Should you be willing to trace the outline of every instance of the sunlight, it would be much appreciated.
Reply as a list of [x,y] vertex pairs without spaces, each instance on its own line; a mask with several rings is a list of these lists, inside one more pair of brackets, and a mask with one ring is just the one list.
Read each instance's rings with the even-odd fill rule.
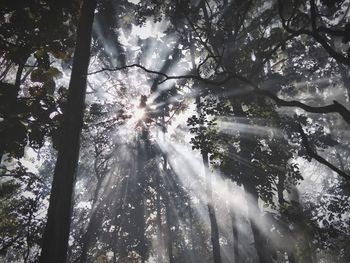
[[132,118],[136,120],[137,121],[138,121],[142,120],[145,116],[145,109],[143,108],[137,107],[132,110],[133,116]]
[[[350,201],[348,183],[338,175],[349,180],[349,100],[350,92],[348,68],[350,61],[346,53],[350,39],[347,33],[350,4],[346,12],[337,1],[313,1],[307,6],[294,0],[293,7],[285,1],[235,1],[231,0],[205,1],[148,1],[144,0],[110,1],[82,0],[80,5],[66,3],[58,8],[54,1],[42,0],[32,4],[27,1],[8,1],[0,11],[4,18],[0,20],[0,141],[0,237],[0,262],[139,262],[202,263],[293,262],[349,262],[350,254],[346,252],[350,235]],[[305,34],[298,29],[311,24],[312,34]],[[336,21],[337,33],[330,27]],[[320,39],[326,40],[327,50]],[[350,0],[340,1],[349,4]]]
[[[207,226],[209,223],[205,207],[199,209],[201,205],[205,205],[208,201],[208,197],[206,193],[202,191],[205,184],[204,170],[203,163],[200,157],[189,148],[182,144],[169,141],[165,135],[157,137],[157,142],[161,149],[168,157],[170,165],[180,180],[182,184],[187,190],[191,197],[198,198],[200,202],[194,206],[201,219]],[[212,188],[214,199],[222,200],[215,205],[218,213],[225,213],[223,209],[227,209],[224,207],[219,207],[226,203],[227,208],[231,209],[239,215],[245,215],[267,236],[271,236],[272,239],[270,230],[267,226],[272,225],[271,220],[267,217],[262,217],[259,208],[263,210],[260,203],[259,207],[255,207],[253,198],[241,187],[239,187],[221,176],[216,172],[211,169],[212,184]],[[228,228],[221,224],[221,227],[223,232]]]
[[268,127],[265,122],[265,125],[258,125],[254,124],[254,125],[246,123],[233,122],[225,121],[221,121],[219,117],[218,125],[219,123],[219,131],[226,134],[230,134],[233,135],[238,133],[238,132],[244,135],[258,136],[263,137],[270,137],[283,138],[283,133],[279,129],[272,127]]
[[[204,203],[208,202],[207,195],[202,190],[202,188],[205,184],[204,168],[203,163],[199,155],[195,153],[188,147],[179,143],[165,141],[166,136],[158,136],[157,142],[164,153],[168,156],[170,165],[176,173],[183,184],[188,187],[190,194],[200,199]],[[228,201],[229,205],[241,211],[246,211],[245,197],[242,191],[238,188],[233,191],[227,188],[226,180],[219,176],[218,174],[211,171],[213,179],[212,182],[212,186],[213,194],[218,196],[224,200]]]

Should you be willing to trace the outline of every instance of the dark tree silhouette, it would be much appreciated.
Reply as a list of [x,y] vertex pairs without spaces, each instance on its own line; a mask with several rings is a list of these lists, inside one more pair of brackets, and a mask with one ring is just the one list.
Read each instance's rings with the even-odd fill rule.
[[77,41],[74,56],[70,83],[63,118],[62,131],[60,135],[58,155],[53,179],[48,212],[48,217],[43,238],[42,253],[41,251],[40,262],[66,262],[71,215],[73,191],[79,154],[79,143],[83,122],[83,113],[85,106],[85,98],[87,74],[90,58],[90,46],[94,13],[97,4],[97,0],[83,1],[77,32]]

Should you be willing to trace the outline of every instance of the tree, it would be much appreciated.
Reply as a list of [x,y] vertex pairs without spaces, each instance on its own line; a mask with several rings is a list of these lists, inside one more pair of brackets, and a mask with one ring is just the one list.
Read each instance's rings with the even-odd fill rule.
[[74,57],[70,83],[67,98],[67,103],[64,111],[62,129],[60,137],[58,156],[53,179],[48,212],[48,217],[44,235],[40,262],[65,262],[66,258],[70,225],[70,220],[72,205],[72,198],[79,151],[79,139],[82,127],[87,73],[90,57],[90,48],[92,24],[97,1],[84,1],[81,9],[81,13],[77,33],[77,42]]
[[[0,169],[0,233],[6,237],[0,241],[0,250],[8,260],[36,261],[42,248],[41,262],[118,262],[266,262],[309,262],[338,260],[346,262],[349,255],[346,251],[349,224],[348,219],[349,147],[347,129],[349,122],[347,73],[348,57],[348,1],[243,1],[239,0],[205,1],[113,0],[60,2],[30,0],[13,3],[9,0],[1,11],[0,27],[0,155],[2,162]],[[38,165],[55,157],[51,145],[59,151],[50,199],[47,226],[42,240],[43,219],[38,213],[46,211],[49,169],[33,170],[28,162],[34,161]],[[63,86],[72,66],[69,94]],[[80,18],[74,15],[80,9]],[[74,33],[78,21],[78,34]],[[73,65],[71,59],[75,45]],[[31,157],[35,153],[42,159]]]

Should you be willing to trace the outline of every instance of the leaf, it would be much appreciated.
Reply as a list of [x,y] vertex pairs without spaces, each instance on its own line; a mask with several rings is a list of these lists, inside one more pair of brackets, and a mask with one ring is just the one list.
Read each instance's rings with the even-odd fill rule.
[[40,82],[42,83],[47,81],[48,80],[47,77],[42,69],[38,68],[38,69],[33,70],[31,74],[31,81],[36,82]]
[[42,97],[46,95],[46,91],[43,87],[37,86],[32,86],[29,88],[29,92],[31,96],[36,97]]
[[63,75],[61,71],[54,67],[50,67],[50,69],[46,72],[48,73],[46,73],[48,77],[55,78],[59,78],[63,76],[61,75]]
[[45,69],[49,69],[50,65],[50,58],[48,54],[45,50],[41,49],[38,50],[38,51],[34,53],[34,56],[37,60],[39,68],[40,67]]
[[34,53],[35,54],[33,55],[37,58],[42,58],[44,55],[44,51],[42,48],[38,50]]
[[43,84],[42,88],[43,87],[46,90],[49,95],[53,95],[55,90],[56,84],[55,86],[55,81],[51,79],[47,81]]
[[40,148],[43,146],[45,133],[46,133],[44,129],[38,125],[34,125],[31,127],[31,131],[29,133],[29,142],[31,147],[39,149]]

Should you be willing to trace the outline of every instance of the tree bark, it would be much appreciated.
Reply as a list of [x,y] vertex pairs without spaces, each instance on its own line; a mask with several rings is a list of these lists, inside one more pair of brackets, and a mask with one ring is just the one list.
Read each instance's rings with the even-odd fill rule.
[[[0,75],[0,81],[1,81],[5,78],[12,66],[13,62],[11,61],[9,61],[4,67],[5,69],[4,70]],[[3,67],[3,64],[0,66]]]
[[338,63],[338,65],[341,77],[342,77],[343,84],[346,89],[348,97],[348,102],[350,105],[350,77],[348,71],[348,67],[347,67],[340,63]]
[[300,263],[312,263],[317,262],[317,258],[316,254],[315,249],[312,243],[312,237],[309,227],[306,222],[305,214],[303,212],[300,202],[299,192],[296,186],[293,186],[290,190],[289,195],[289,199],[294,203],[293,214],[291,215],[293,219],[292,221],[294,225],[294,233],[296,233],[299,249],[298,254],[296,261]]
[[90,217],[90,220],[85,233],[82,239],[82,249],[80,259],[79,261],[82,263],[86,263],[88,258],[88,252],[95,234],[101,225],[101,216],[98,210],[97,206]]
[[[24,61],[18,64],[15,80],[15,82],[13,86],[10,84],[8,85],[11,85],[11,88],[14,88],[14,90],[15,91],[11,92],[11,96],[13,96],[13,101],[16,101],[20,90],[21,81],[21,77],[24,69],[25,63],[27,59],[27,56],[24,57],[26,58],[22,60]],[[3,155],[7,152],[5,151],[6,147],[1,147],[0,145],[0,166],[1,164]]]
[[141,262],[146,262],[148,255],[148,248],[146,234],[146,220],[145,193],[146,181],[145,183],[146,164],[149,157],[149,133],[147,129],[143,127],[138,143],[137,150],[137,167],[135,180],[133,183],[133,194],[131,204],[135,207],[134,211],[131,216],[131,221],[135,222],[136,231],[135,229],[136,238],[139,242],[136,247],[136,251],[137,251],[141,258]]
[[[278,202],[280,206],[281,214],[281,218],[284,222],[287,226],[288,224],[288,213],[286,213],[284,206],[287,204],[283,193],[285,189],[286,174],[280,174],[278,175],[277,194],[278,198]],[[294,240],[290,239],[294,241],[288,242],[288,246],[284,248],[288,256],[288,261],[291,263],[296,263],[295,254],[295,247]],[[287,227],[285,235],[290,238],[293,234]]]
[[196,241],[193,226],[193,216],[191,203],[191,199],[190,198],[188,207],[189,213],[189,218],[190,232],[190,236],[192,247],[192,254],[196,259],[197,253],[196,245],[197,245],[195,241]]
[[[202,157],[204,166],[206,181],[206,187],[208,202],[207,206],[208,208],[209,217],[211,226],[211,238],[213,249],[213,259],[214,263],[221,263],[222,261],[220,251],[219,235],[219,231],[216,218],[215,209],[212,202],[212,190],[210,174],[208,171],[209,170],[208,153],[202,153]],[[194,52],[194,46],[192,41],[192,37],[190,34],[190,48],[191,56],[192,70],[195,71],[196,69],[195,59]],[[200,112],[200,97],[196,98],[197,111]],[[204,13],[206,9],[204,2],[201,2],[200,6],[201,6]]]
[[214,263],[221,263],[222,261],[220,251],[219,235],[219,231],[214,206],[213,207],[212,197],[211,180],[210,175],[208,171],[209,167],[208,158],[208,154],[204,153],[202,155],[205,171],[206,179],[206,183],[208,200],[208,204],[207,204],[209,216],[211,227],[211,238],[213,249],[213,259]]
[[239,263],[240,262],[239,255],[238,235],[237,222],[237,216],[235,212],[234,212],[232,208],[231,209],[230,213],[232,229],[233,243],[234,261],[235,263]]
[[82,5],[80,18],[77,33],[77,40],[69,88],[66,108],[64,112],[64,122],[62,128],[61,138],[51,191],[47,222],[44,234],[41,254],[39,263],[61,263],[66,262],[66,258],[71,218],[73,187],[74,189],[75,177],[79,155],[79,141],[82,128],[88,66],[89,66],[91,41],[91,34],[95,8],[97,4],[97,0],[85,0]]
[[99,210],[99,206],[97,204],[98,197],[103,179],[101,176],[98,180],[96,188],[94,192],[92,204],[92,212],[90,216],[89,222],[85,232],[82,238],[82,249],[80,258],[80,262],[82,263],[86,263],[87,262],[88,254],[87,256],[88,252],[93,237],[96,232],[97,231],[101,221]]
[[157,257],[159,262],[163,262],[163,241],[162,226],[161,207],[161,192],[160,179],[160,175],[156,173],[155,178],[157,192],[156,195],[156,214],[157,234],[157,241],[158,245],[157,250]]
[[[239,171],[241,174],[241,178],[244,189],[246,193],[246,197],[248,209],[248,216],[252,231],[254,239],[254,244],[255,248],[258,258],[258,262],[263,263],[272,263],[272,258],[266,243],[267,240],[264,236],[261,230],[256,223],[257,219],[257,215],[261,217],[260,210],[258,204],[258,200],[259,198],[257,190],[257,183],[255,180],[253,175],[256,171],[252,166],[248,165],[243,162],[239,162]],[[250,152],[253,146],[251,141],[245,137],[243,135],[240,139],[240,146],[241,150],[240,155],[243,160],[248,160],[250,161],[252,157]],[[248,117],[244,111],[242,107],[241,102],[235,99],[231,98],[230,100],[232,105],[234,108],[235,116],[243,118],[248,119]]]
[[14,83],[16,91],[17,97],[20,90],[21,80],[21,79],[25,64],[25,63],[27,59],[25,59],[24,62],[19,64],[18,67],[16,74],[15,83]]
[[258,204],[258,194],[254,186],[253,188],[249,183],[245,183],[244,186],[247,195],[248,207],[248,213],[249,219],[251,226],[254,239],[254,243],[258,257],[259,262],[262,263],[273,263],[269,250],[267,246],[266,241],[267,241],[262,232],[257,224],[258,218],[256,218],[256,213],[260,215],[260,210]]
[[172,223],[171,218],[171,210],[170,199],[168,195],[165,195],[165,196],[166,218],[167,224],[166,222],[167,230],[167,247],[169,263],[174,263],[173,248],[173,237],[171,227]]

